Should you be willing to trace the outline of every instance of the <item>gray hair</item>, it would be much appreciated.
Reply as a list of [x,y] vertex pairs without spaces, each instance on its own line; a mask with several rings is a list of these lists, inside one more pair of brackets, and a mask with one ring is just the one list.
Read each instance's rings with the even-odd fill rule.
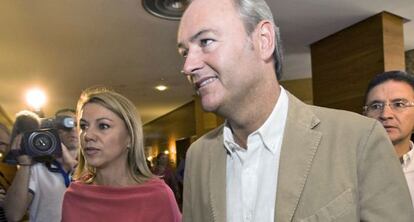
[[233,0],[234,3],[240,14],[241,18],[244,23],[245,28],[248,34],[252,33],[256,27],[258,23],[264,20],[268,20],[272,22],[275,30],[275,48],[273,53],[273,57],[275,62],[275,70],[277,79],[280,80],[282,74],[283,52],[279,28],[275,24],[273,16],[271,11],[268,5],[265,0]]

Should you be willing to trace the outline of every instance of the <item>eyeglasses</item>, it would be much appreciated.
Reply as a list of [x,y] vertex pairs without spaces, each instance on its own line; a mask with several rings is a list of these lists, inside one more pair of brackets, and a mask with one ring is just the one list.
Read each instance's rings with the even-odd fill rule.
[[380,102],[374,102],[370,104],[363,107],[365,113],[368,114],[373,115],[377,115],[384,111],[385,106],[389,106],[394,112],[401,112],[407,108],[409,107],[413,107],[414,106],[414,102],[401,99],[403,100],[398,100],[392,101],[388,103]]

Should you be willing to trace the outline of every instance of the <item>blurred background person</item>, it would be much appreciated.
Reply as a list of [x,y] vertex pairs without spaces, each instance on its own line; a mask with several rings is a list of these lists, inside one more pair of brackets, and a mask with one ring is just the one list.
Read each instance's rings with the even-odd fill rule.
[[142,221],[177,222],[181,221],[181,215],[171,190],[164,182],[153,175],[147,165],[144,151],[142,125],[136,108],[127,98],[113,91],[103,88],[92,88],[84,91],[78,101],[77,112],[79,120],[81,147],[79,154],[79,162],[74,175],[74,181],[64,195],[62,218],[62,222],[95,221]]
[[411,140],[411,136],[414,129],[414,77],[402,71],[389,71],[380,74],[374,77],[369,84],[365,96],[364,114],[369,117],[377,119],[385,128],[399,158],[408,184],[412,200],[414,206],[414,154],[413,143]]
[[5,195],[8,188],[11,184],[11,182],[17,169],[16,166],[3,163],[3,159],[7,154],[10,148],[10,132],[9,130],[4,124],[0,123],[0,151],[1,155],[0,160],[0,222],[4,222],[7,221],[3,207],[5,199]]
[[175,172],[172,167],[169,158],[167,154],[160,152],[157,156],[155,160],[155,164],[153,168],[153,173],[156,175],[160,176],[164,181],[171,189],[172,190],[177,201],[177,203],[179,203],[181,199],[180,197],[180,193],[178,181]]
[[29,221],[45,221],[56,222],[61,220],[61,206],[63,198],[63,194],[70,182],[70,173],[77,163],[76,158],[76,149],[75,142],[71,143],[66,143],[65,137],[60,139],[65,143],[61,143],[61,153],[55,154],[46,161],[42,162],[38,162],[30,156],[22,152],[22,139],[24,133],[33,131],[39,129],[41,124],[40,119],[34,112],[24,111],[17,114],[16,120],[12,131],[11,150],[16,156],[17,163],[19,166],[15,177],[6,195],[5,208],[8,221],[20,221],[29,209]]

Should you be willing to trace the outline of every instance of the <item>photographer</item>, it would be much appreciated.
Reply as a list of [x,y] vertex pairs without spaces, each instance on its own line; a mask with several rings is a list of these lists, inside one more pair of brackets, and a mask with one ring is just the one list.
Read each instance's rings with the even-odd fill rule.
[[[61,142],[61,152],[54,154],[46,161],[39,162],[34,158],[26,154],[18,155],[16,158],[20,167],[17,172],[12,184],[7,193],[5,205],[7,219],[10,221],[20,221],[28,210],[30,221],[48,221],[52,222],[61,220],[61,206],[64,193],[70,182],[70,173],[77,163],[76,159],[76,155],[78,144],[78,138],[76,126],[70,128],[61,126],[57,124],[57,129]],[[25,119],[24,123],[37,123],[37,129],[40,125],[40,120],[34,113],[28,112],[18,113],[12,134],[16,131],[15,136],[12,140],[11,150],[15,152],[22,149],[22,143],[23,133],[28,131],[22,129],[21,119]],[[58,119],[63,116],[75,118],[74,111],[66,109],[57,112],[54,119]]]

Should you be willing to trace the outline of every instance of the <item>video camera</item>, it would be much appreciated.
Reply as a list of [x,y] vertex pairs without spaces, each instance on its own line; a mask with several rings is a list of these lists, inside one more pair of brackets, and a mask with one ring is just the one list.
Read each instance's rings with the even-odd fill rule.
[[28,155],[32,157],[34,161],[40,162],[44,162],[50,160],[54,156],[61,156],[62,151],[61,146],[61,141],[59,137],[58,129],[69,131],[76,126],[76,122],[74,118],[70,116],[58,116],[55,118],[47,118],[41,119],[40,125],[40,129],[24,132],[21,142],[21,149],[17,152],[9,152],[9,155],[6,156],[5,162],[12,164],[17,164],[16,157],[20,155]]

